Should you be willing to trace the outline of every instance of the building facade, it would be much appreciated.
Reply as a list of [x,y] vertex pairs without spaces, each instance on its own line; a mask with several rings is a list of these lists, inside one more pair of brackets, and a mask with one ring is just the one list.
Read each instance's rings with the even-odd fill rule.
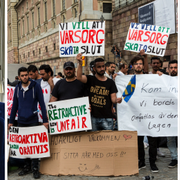
[[[106,22],[105,36],[106,40],[106,52],[110,53],[112,42],[112,1],[110,0],[18,0],[9,0],[8,3],[8,63],[22,63],[33,64],[38,67],[43,64],[49,64],[56,73],[62,71],[64,62],[68,60],[71,60],[75,62],[75,58],[59,58],[59,23],[66,22],[91,21],[95,20],[99,21],[102,15]],[[95,57],[90,57],[86,59],[86,68],[87,70],[89,62]]]
[[[122,50],[123,58],[128,64],[132,58],[136,53],[131,52],[129,51],[125,51],[123,50],[127,35],[129,27],[131,22],[135,22],[138,23],[138,7],[142,6],[151,2],[153,2],[153,0],[113,0],[112,5],[113,9],[112,14],[112,24],[113,30],[112,28],[113,38],[113,44],[115,44]],[[179,34],[175,33],[169,36],[168,44],[167,45],[165,55],[162,59],[164,68],[165,67],[167,67],[168,61],[174,59],[178,60],[178,54],[177,41],[178,35]],[[149,61],[150,64],[150,55],[148,59]],[[177,25],[176,23],[176,27],[177,29]],[[175,2],[178,3],[178,1]]]

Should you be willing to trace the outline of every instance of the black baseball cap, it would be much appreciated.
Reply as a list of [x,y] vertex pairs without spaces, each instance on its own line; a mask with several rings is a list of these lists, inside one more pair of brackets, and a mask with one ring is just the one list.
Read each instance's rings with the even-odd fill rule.
[[75,68],[75,66],[73,62],[69,61],[64,63],[64,67],[63,68],[65,69],[69,67],[71,68]]

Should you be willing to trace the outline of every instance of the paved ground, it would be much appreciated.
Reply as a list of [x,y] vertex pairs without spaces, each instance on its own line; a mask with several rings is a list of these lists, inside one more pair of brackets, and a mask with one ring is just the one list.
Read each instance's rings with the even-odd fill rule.
[[[152,173],[150,170],[150,168],[148,160],[148,155],[147,157],[148,150],[146,150],[146,169],[141,169],[138,175],[131,176],[127,176],[121,177],[123,176],[117,177],[99,177],[81,176],[55,176],[41,175],[41,180],[138,180],[143,179],[141,178],[148,175],[150,176],[154,176],[154,180],[177,180],[177,167],[171,169],[167,167],[171,160],[170,154],[168,149],[166,148],[160,148],[162,152],[166,154],[166,157],[159,157],[156,163],[158,168],[159,168],[159,173]],[[32,174],[27,175],[23,177],[19,177],[17,173],[21,170],[15,170],[17,171],[10,172],[8,176],[8,180],[32,180],[33,178]]]

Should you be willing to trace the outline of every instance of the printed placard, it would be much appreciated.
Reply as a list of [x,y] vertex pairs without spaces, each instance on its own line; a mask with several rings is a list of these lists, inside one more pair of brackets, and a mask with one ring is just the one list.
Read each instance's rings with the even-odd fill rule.
[[135,23],[131,23],[129,29],[126,40],[125,44],[124,49],[125,50],[136,52],[138,52],[142,49],[144,49],[146,54],[154,55],[159,56],[164,56],[168,40],[171,28],[168,28],[160,26],[144,24]]
[[60,101],[49,103],[47,105],[47,109],[49,121],[50,133],[52,135],[56,134],[60,134],[64,133],[81,131],[88,130],[92,129],[91,122],[89,106],[89,102],[88,97],[85,97],[81,98],[77,98],[68,100]]
[[77,56],[78,53],[82,53],[84,57],[85,56],[104,56],[105,26],[105,21],[101,22],[102,21],[87,21],[85,22],[78,22],[60,23],[59,26],[59,37],[60,57],[70,57]]
[[[143,136],[152,136],[156,137],[161,136],[177,136],[178,132],[177,126],[178,118],[178,76],[174,77],[166,75],[160,76],[156,74],[146,75],[136,75],[136,85],[134,93],[128,102],[128,103],[123,100],[121,104],[117,104],[118,128],[118,130],[138,130],[138,135]],[[125,89],[132,76],[128,75],[123,77],[117,76],[115,80],[117,88],[118,88],[118,92],[117,96],[121,97],[122,93]]]
[[12,126],[9,131],[9,135],[10,153],[10,157],[17,158],[39,158],[50,157],[49,143],[48,136],[48,132],[45,126],[43,124],[42,126],[24,127],[16,127]]

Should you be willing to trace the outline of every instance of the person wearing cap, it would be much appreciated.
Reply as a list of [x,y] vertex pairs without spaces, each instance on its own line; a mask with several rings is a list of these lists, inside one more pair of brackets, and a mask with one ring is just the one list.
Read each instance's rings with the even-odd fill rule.
[[84,95],[84,84],[78,80],[76,79],[75,72],[75,66],[73,62],[69,61],[64,63],[64,68],[63,66],[65,78],[57,82],[53,89],[52,94],[50,101],[51,102],[62,100],[77,98],[85,96]]

